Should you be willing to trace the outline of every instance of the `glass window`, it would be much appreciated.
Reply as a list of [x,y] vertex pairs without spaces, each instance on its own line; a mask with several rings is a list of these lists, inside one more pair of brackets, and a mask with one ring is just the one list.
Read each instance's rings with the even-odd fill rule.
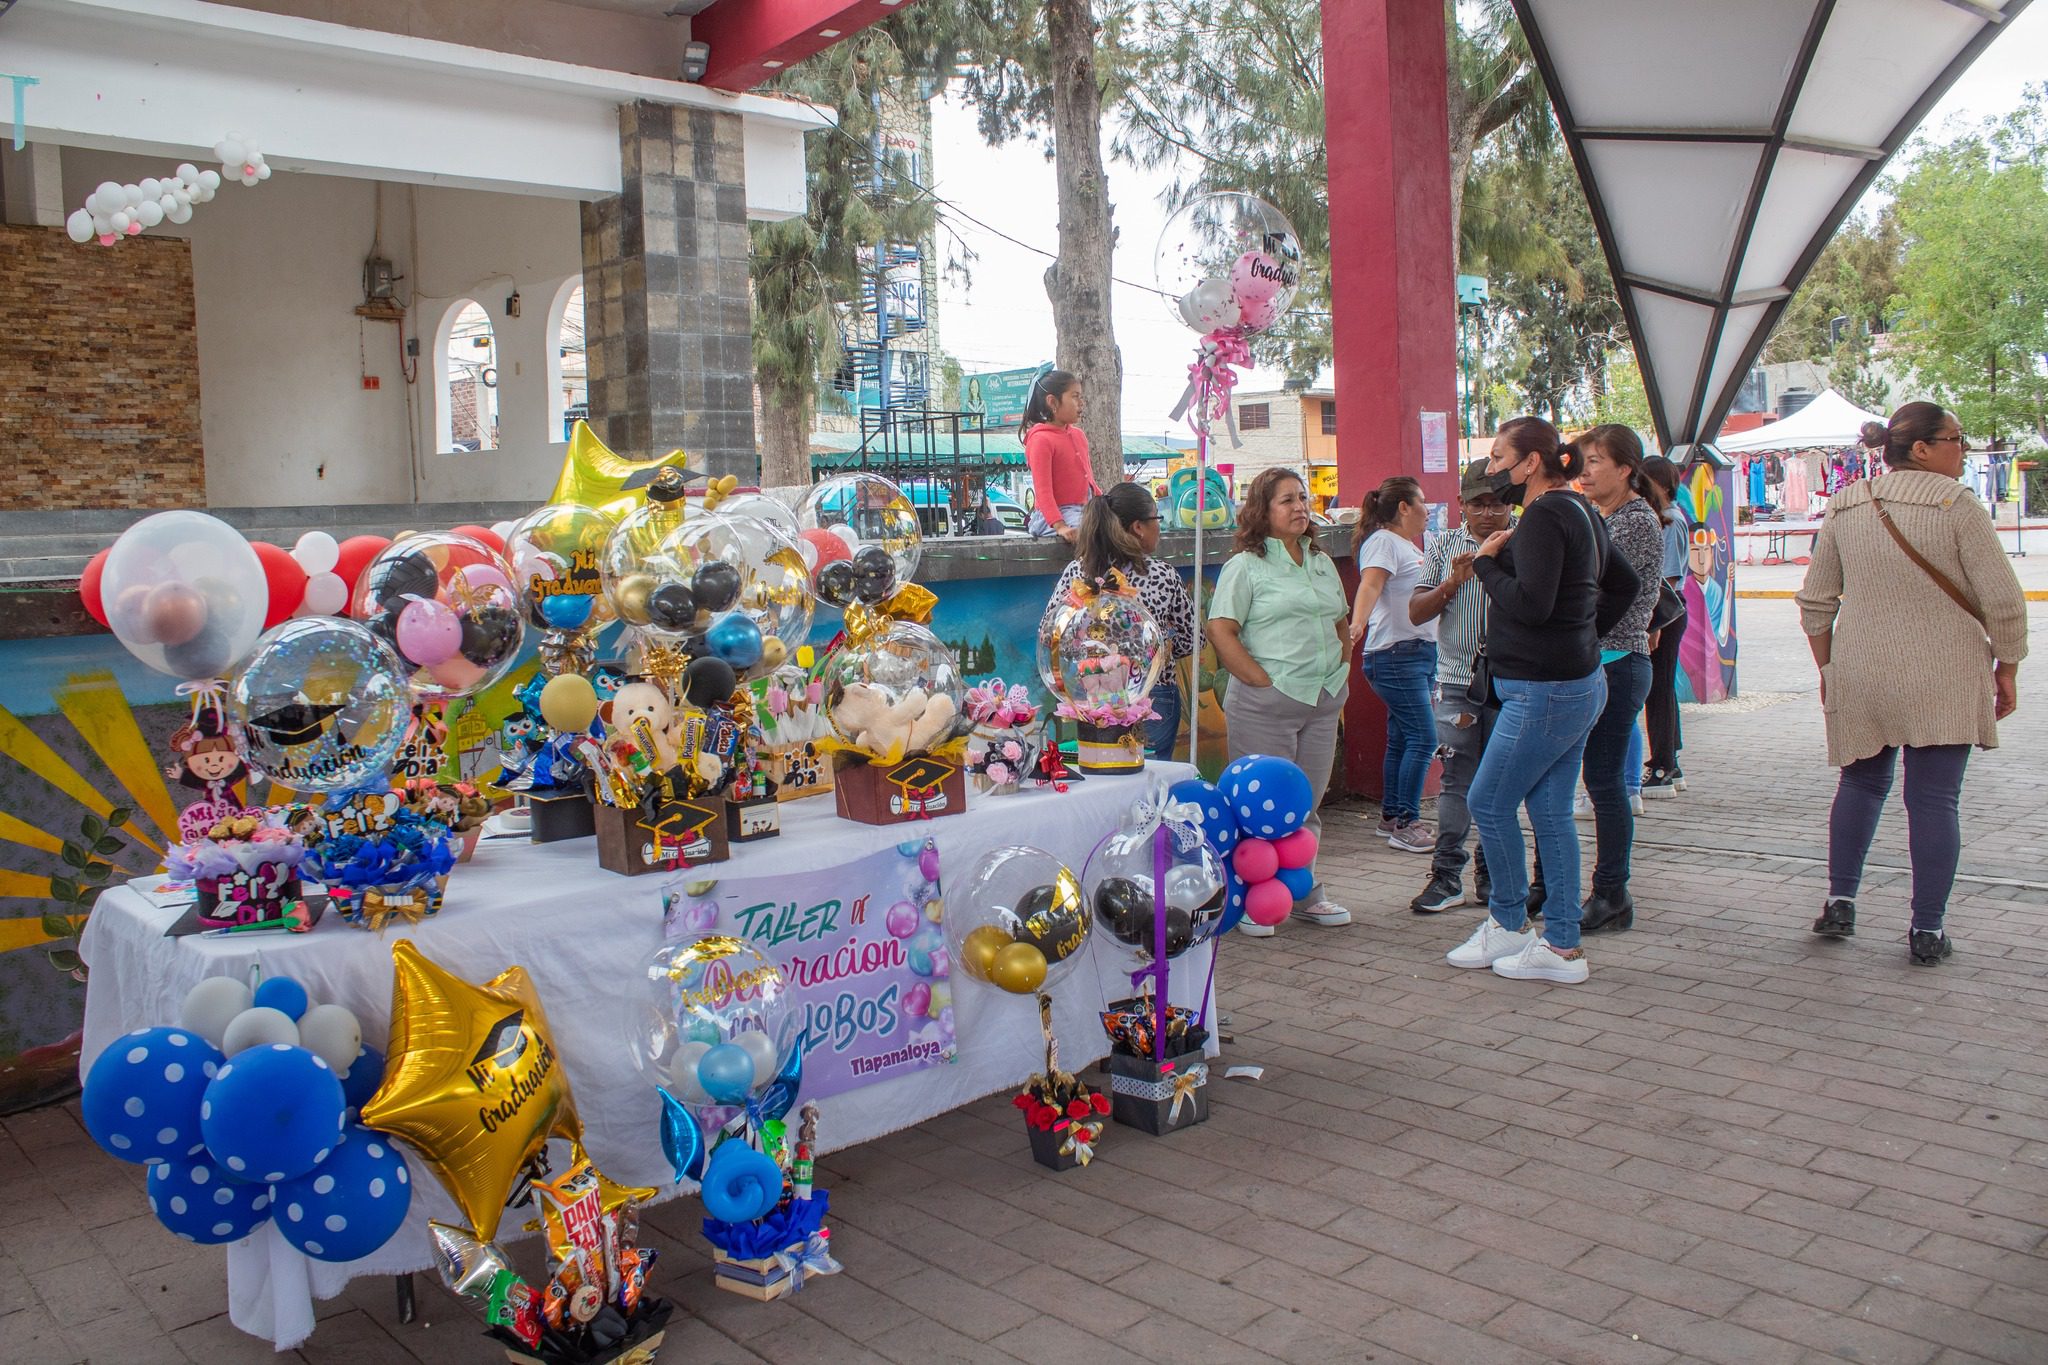
[[1241,431],[1268,430],[1271,426],[1270,403],[1247,403],[1240,406],[1238,417],[1238,426]]

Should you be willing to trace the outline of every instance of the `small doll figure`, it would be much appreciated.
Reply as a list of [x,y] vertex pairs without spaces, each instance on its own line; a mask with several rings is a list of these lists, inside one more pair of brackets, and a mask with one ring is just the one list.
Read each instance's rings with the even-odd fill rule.
[[230,789],[249,776],[238,741],[226,728],[218,710],[201,709],[191,722],[173,733],[169,744],[177,758],[164,769],[166,777],[201,793],[200,798],[185,809],[179,816],[180,841],[195,840],[222,818],[240,809]]

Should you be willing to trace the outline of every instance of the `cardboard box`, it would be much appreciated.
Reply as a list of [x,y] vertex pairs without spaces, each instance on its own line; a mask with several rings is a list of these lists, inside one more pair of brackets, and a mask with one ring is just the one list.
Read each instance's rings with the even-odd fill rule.
[[729,856],[724,797],[708,796],[627,808],[598,804],[595,815],[599,865],[606,870],[628,876],[670,871],[726,860]]
[[1085,773],[1124,773],[1140,771],[1144,766],[1146,752],[1136,726],[1101,727],[1077,722],[1076,765]]
[[530,841],[537,844],[586,837],[595,833],[593,802],[587,792],[578,788],[546,793],[538,792],[529,795],[528,804],[531,817]]
[[770,777],[777,785],[777,801],[789,801],[831,792],[834,786],[834,772],[828,756],[818,751],[815,741],[805,741],[771,751]]
[[[717,1287],[763,1302],[773,1301],[791,1292],[792,1282],[788,1268],[774,1257],[741,1260],[728,1257],[722,1250],[714,1248],[714,1282]],[[785,1254],[793,1258],[801,1254],[803,1247],[799,1242],[786,1249]]]
[[1051,1129],[1040,1129],[1026,1125],[1033,1157],[1040,1164],[1054,1171],[1069,1170],[1081,1165],[1078,1152],[1068,1147],[1068,1138],[1076,1127],[1093,1131],[1084,1139],[1092,1145],[1100,1141],[1103,1122],[1100,1118],[1076,1120],[1062,1118]]
[[1208,1064],[1199,1051],[1174,1055],[1158,1060],[1111,1052],[1108,1061],[1112,1107],[1111,1117],[1117,1122],[1160,1136],[1205,1121],[1208,1116]]
[[777,836],[781,833],[778,797],[764,796],[743,801],[728,799],[726,805],[726,830],[729,843],[741,843]]
[[959,762],[925,755],[905,759],[895,764],[863,763],[842,767],[834,777],[838,813],[842,818],[873,825],[886,825],[963,813],[967,806],[966,782]]

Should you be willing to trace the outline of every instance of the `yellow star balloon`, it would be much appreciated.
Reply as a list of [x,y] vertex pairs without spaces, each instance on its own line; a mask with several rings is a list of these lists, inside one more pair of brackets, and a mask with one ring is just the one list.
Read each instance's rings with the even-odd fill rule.
[[567,454],[556,484],[547,500],[549,504],[574,503],[596,508],[615,521],[644,504],[645,489],[662,468],[674,466],[688,479],[702,478],[701,472],[689,468],[687,453],[677,449],[657,460],[643,462],[626,459],[612,452],[580,418],[572,429]]
[[394,943],[393,1010],[385,1079],[361,1113],[364,1124],[407,1141],[443,1183],[482,1242],[493,1240],[506,1201],[520,1172],[553,1135],[580,1142],[581,1130],[570,1089],[552,1042],[539,996],[523,967],[512,966],[482,986],[465,981],[430,960],[408,939]]

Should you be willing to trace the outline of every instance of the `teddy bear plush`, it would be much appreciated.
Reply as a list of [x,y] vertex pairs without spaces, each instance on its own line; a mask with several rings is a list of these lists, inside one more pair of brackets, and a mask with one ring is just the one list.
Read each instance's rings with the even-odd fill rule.
[[655,752],[646,756],[657,773],[670,771],[677,763],[675,735],[677,713],[665,689],[656,684],[645,682],[631,682],[619,688],[615,695],[599,708],[609,742],[639,746],[640,740],[635,720],[645,720],[653,736]]
[[832,716],[843,734],[850,737],[857,747],[888,762],[929,749],[950,731],[958,710],[949,695],[928,696],[922,689],[914,688],[892,704],[887,690],[865,683],[846,684],[833,708]]

